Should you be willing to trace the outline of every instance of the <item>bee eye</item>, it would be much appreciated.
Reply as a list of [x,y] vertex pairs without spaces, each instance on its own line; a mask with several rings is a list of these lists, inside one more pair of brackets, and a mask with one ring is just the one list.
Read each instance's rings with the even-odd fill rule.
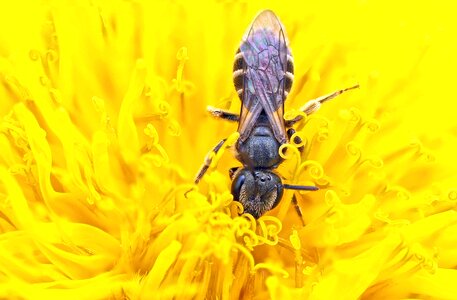
[[242,175],[238,176],[233,180],[231,190],[234,200],[240,200],[240,193],[241,189],[245,182],[246,177],[244,176],[246,175],[240,174]]

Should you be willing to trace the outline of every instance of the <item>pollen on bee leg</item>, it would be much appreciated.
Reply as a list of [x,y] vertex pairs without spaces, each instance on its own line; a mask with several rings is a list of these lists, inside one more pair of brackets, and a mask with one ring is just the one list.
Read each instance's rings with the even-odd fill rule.
[[316,100],[313,100],[309,101],[303,106],[299,109],[302,111],[306,114],[309,115],[317,111],[321,106],[320,102],[319,102]]
[[239,133],[237,132],[235,132],[231,134],[225,141],[222,148],[216,153],[213,159],[214,161],[212,167],[215,166],[225,151],[225,149],[229,148],[235,144],[239,137]]
[[230,147],[238,140],[239,136],[239,132],[235,132],[227,138],[222,140],[205,156],[204,163],[196,175],[194,182],[196,185],[200,181],[209,168],[214,168],[223,154],[226,148]]

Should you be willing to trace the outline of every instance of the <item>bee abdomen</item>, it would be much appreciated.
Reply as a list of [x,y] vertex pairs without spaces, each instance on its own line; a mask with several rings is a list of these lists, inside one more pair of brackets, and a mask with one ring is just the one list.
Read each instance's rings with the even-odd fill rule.
[[[235,88],[239,97],[242,102],[243,100],[244,83],[245,75],[245,71],[246,63],[242,52],[238,49],[235,56],[233,67],[233,80]],[[288,54],[287,57],[287,63],[286,70],[284,78],[284,88],[285,98],[289,93],[293,84],[294,76],[294,63],[292,55]]]
[[284,84],[285,98],[288,95],[291,89],[294,77],[294,63],[292,55],[288,54],[287,57],[287,66],[285,75]]
[[245,74],[244,72],[246,63],[245,62],[243,55],[239,48],[236,53],[233,68],[233,80],[235,88],[241,101],[243,101],[242,97],[243,97],[244,78]]

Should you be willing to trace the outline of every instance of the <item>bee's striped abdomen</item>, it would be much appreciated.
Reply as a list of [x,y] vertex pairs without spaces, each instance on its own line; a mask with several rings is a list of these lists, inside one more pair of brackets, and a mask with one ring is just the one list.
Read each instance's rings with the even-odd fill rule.
[[243,98],[244,78],[245,74],[244,73],[246,64],[242,53],[239,48],[236,53],[233,68],[233,80],[236,92],[241,100],[242,102],[243,100],[242,96]]
[[286,71],[284,79],[285,80],[284,85],[285,94],[285,98],[287,98],[292,86],[294,77],[294,65],[293,58],[291,54],[288,54],[287,57],[287,64]]
[[[244,84],[245,72],[246,63],[244,59],[243,52],[242,53],[238,47],[235,57],[233,67],[233,80],[236,91],[241,101],[243,101]],[[292,55],[288,53],[287,58],[287,64],[284,76],[284,98],[286,98],[290,91],[293,83],[294,77],[294,63]]]

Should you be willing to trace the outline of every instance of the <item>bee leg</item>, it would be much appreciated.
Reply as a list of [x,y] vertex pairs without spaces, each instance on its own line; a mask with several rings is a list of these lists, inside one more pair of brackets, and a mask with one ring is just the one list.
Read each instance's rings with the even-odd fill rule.
[[[301,111],[307,115],[309,115],[315,112],[320,108],[322,103],[326,102],[338,96],[347,91],[357,88],[360,88],[358,84],[351,87],[335,91],[335,92],[325,95],[309,101],[299,109]],[[286,128],[292,126],[297,122],[303,119],[303,116],[298,115],[300,116],[295,117],[294,119],[285,121]]]
[[307,225],[305,223],[301,209],[299,205],[296,197],[295,194],[292,197],[292,202],[297,213],[301,221],[303,226]]
[[223,139],[206,155],[205,160],[203,165],[198,172],[195,178],[194,183],[197,184],[199,184],[198,183],[204,175],[208,169],[212,161],[213,156],[214,157],[213,153],[216,154],[220,149],[226,140],[227,139]]
[[[294,128],[290,128],[287,130],[287,134],[290,141],[292,137],[296,132],[296,130]],[[303,140],[298,136],[295,136],[293,142],[295,144],[302,144]],[[304,146],[297,147],[299,148],[297,149],[302,153],[304,150]]]
[[236,172],[240,167],[233,167],[229,169],[229,176],[232,181],[233,179],[233,178]]
[[225,110],[210,106],[207,106],[207,110],[215,117],[222,118],[222,119],[234,122],[238,122],[240,117],[238,116],[240,115]]

